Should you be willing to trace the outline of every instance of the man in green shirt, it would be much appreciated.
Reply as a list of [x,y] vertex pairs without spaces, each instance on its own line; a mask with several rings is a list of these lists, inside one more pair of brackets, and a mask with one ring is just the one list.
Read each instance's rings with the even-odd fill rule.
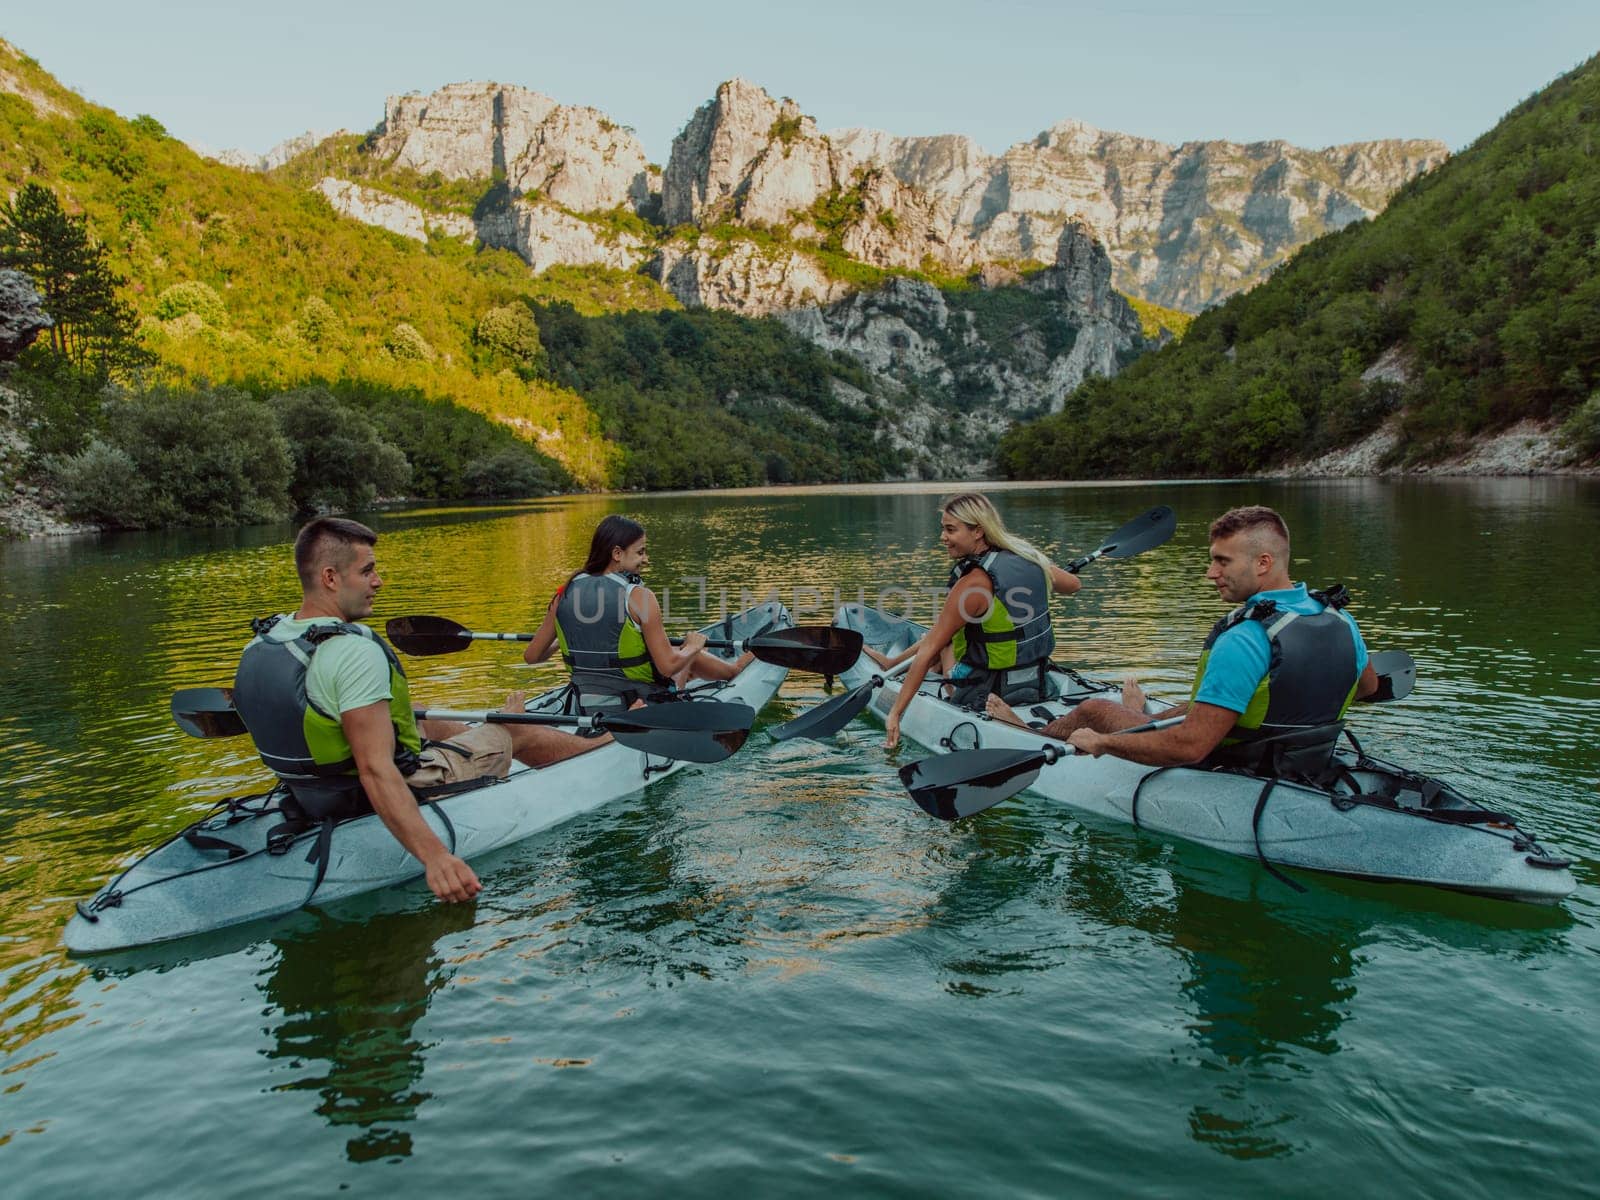
[[[359,622],[371,614],[375,595],[382,584],[375,558],[376,533],[359,522],[325,516],[309,522],[298,534],[293,555],[304,593],[298,611],[255,623],[256,636],[242,654],[233,699],[265,763],[281,777],[309,816],[319,819],[356,815],[370,807],[408,851],[424,865],[428,886],[446,901],[469,900],[482,889],[473,869],[445,847],[420,815],[416,791],[508,775],[512,757],[530,766],[543,766],[596,748],[610,738],[583,738],[547,727],[490,725],[414,719],[408,684],[396,655],[376,632]],[[512,692],[502,710],[523,712],[525,694]]]

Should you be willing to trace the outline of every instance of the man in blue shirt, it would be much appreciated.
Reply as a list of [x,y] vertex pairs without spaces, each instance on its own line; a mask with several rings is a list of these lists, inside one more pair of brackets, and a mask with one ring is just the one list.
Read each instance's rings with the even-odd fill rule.
[[[1206,575],[1224,601],[1239,606],[1215,626],[1205,645],[1190,701],[1154,715],[1145,710],[1143,693],[1130,680],[1120,701],[1087,700],[1043,731],[1095,756],[1106,753],[1155,767],[1199,763],[1232,746],[1279,731],[1328,724],[1340,718],[1351,699],[1373,695],[1379,683],[1353,618],[1289,579],[1289,533],[1281,517],[1269,507],[1249,506],[1226,512],[1210,526],[1210,566]],[[1182,722],[1169,728],[1133,734],[1117,733],[1156,720],[1182,716]],[[1015,720],[1015,715],[991,706],[993,715]]]

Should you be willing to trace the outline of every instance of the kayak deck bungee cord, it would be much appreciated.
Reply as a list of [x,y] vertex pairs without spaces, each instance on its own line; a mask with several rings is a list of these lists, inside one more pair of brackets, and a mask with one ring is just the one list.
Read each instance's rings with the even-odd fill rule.
[[[1022,788],[1075,808],[1260,861],[1276,875],[1286,866],[1381,881],[1424,884],[1514,900],[1553,904],[1575,890],[1568,860],[1541,845],[1509,815],[1486,808],[1439,779],[1369,756],[1346,730],[1349,746],[1335,751],[1337,781],[1330,787],[1230,770],[1144,766],[1107,754],[1095,759],[1044,737],[1038,730],[1088,697],[1117,692],[1116,686],[1056,666],[1050,673],[1051,699],[1018,710],[1035,728],[1024,728],[958,707],[940,697],[938,680],[926,681],[901,718],[902,735],[943,754],[902,769],[902,778],[918,803],[933,815],[954,820],[1000,802]],[[865,645],[892,657],[924,635],[925,627],[858,604],[840,607],[833,624],[862,632]],[[899,697],[898,671],[881,671],[865,654],[840,677],[847,689],[883,681],[868,692],[867,706],[882,720]],[[978,749],[993,758],[954,754]],[[941,778],[941,764],[961,780]]]
[[[220,802],[213,811],[125,867],[70,919],[63,937],[69,951],[94,953],[162,942],[292,912],[310,903],[327,903],[422,876],[422,866],[372,813],[330,826],[287,831],[278,806],[283,794],[277,787],[258,795]],[[421,805],[424,818],[448,848],[464,859],[488,853],[639,790],[688,764],[616,742],[538,769],[514,762],[507,779],[436,798]],[[661,707],[711,703],[759,711],[778,692],[788,668],[757,660],[731,681],[692,684],[688,700]],[[726,642],[771,633],[793,624],[781,604],[765,603],[701,630]],[[528,713],[561,714],[569,691],[565,685],[528,700]],[[718,652],[731,659],[733,648]]]

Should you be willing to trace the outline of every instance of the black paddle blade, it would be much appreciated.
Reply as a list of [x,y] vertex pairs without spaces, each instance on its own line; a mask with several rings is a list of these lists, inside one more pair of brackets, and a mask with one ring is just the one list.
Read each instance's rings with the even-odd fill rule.
[[1107,538],[1099,549],[1104,557],[1126,558],[1163,544],[1171,538],[1176,528],[1176,514],[1168,505],[1155,507],[1129,522]]
[[199,738],[228,737],[242,735],[248,732],[241,717],[233,706],[231,689],[213,688],[182,689],[172,696],[171,710],[174,720],[186,733]]
[[775,740],[783,741],[795,738],[822,739],[833,735],[853,720],[869,703],[872,693],[884,681],[875,675],[870,681],[814,707],[797,717],[768,731]]
[[863,643],[862,632],[832,626],[793,628],[753,637],[744,644],[759,660],[789,669],[836,676],[850,667],[859,657]]
[[652,705],[604,716],[600,724],[620,744],[659,757],[698,763],[720,762],[734,754],[744,745],[756,717],[755,709],[745,704],[696,701]]
[[672,730],[642,731],[611,730],[614,740],[622,745],[659,758],[698,763],[717,763],[729,758],[743,746],[750,731],[734,729],[705,732],[688,732]]
[[472,642],[470,632],[456,622],[443,617],[421,615],[392,618],[386,623],[387,639],[398,649],[415,657],[453,653],[467,648]]
[[970,816],[1002,802],[1033,783],[1046,761],[1046,755],[1036,750],[978,749],[934,756],[900,767],[899,775],[914,801],[928,814],[942,820],[950,821]]
[[1379,689],[1366,699],[1372,702],[1399,700],[1409,695],[1415,686],[1416,664],[1410,655],[1403,651],[1383,651],[1370,655],[1370,664],[1378,676]]

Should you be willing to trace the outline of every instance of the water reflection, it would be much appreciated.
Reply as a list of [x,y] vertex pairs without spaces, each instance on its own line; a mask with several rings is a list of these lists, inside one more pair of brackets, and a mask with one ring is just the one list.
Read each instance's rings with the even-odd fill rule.
[[[1236,1160],[1283,1156],[1304,1148],[1294,1132],[1306,1113],[1305,1093],[1320,1090],[1318,1062],[1344,1050],[1339,1028],[1355,1009],[1364,947],[1372,942],[1532,961],[1565,951],[1573,917],[1563,909],[1518,905],[1428,889],[1313,876],[1308,894],[1294,894],[1253,863],[1101,823],[1078,824],[1058,807],[1004,807],[957,827],[963,866],[943,881],[929,907],[936,929],[984,930],[976,946],[938,959],[950,993],[975,998],[1025,995],[1033,972],[1066,969],[1090,946],[1137,967],[1143,977],[1160,977],[1146,954],[1117,951],[1132,931],[1165,950],[1181,968],[1172,1006],[1155,1001],[1153,1014],[1175,1013],[1191,1049],[1172,1060],[1196,1068],[1205,1099],[1190,1107],[1186,1126],[1192,1141]],[[1186,1073],[1183,1086],[1194,1091],[1195,1075]]]
[[[271,1139],[257,1129],[251,1153],[273,1157],[292,1187],[329,1164],[285,1153],[295,1133],[342,1129],[348,1158],[403,1156],[422,1147],[417,1130],[482,1115],[471,1106],[433,1105],[450,942],[475,921],[474,938],[513,1001],[690,983],[661,1029],[714,1048],[757,1045],[773,1030],[917,1092],[909,1109],[934,1122],[969,1122],[968,1096],[916,1108],[939,1078],[962,1080],[1000,1054],[1017,1065],[1019,1109],[1080,1064],[1047,1059],[1077,1001],[1142,1043],[1137,1073],[1114,1044],[1074,1092],[1136,1130],[1141,1116],[1177,1115],[1170,1149],[1230,1170],[1236,1158],[1298,1154],[1349,1098],[1352,1069],[1428,1047],[1438,1062],[1457,1052],[1427,1013],[1455,1012],[1464,994],[1496,997],[1500,1039],[1461,1038],[1462,1076],[1510,1078],[1510,1060],[1556,1046],[1546,1057],[1585,1065],[1584,965],[1594,958],[1595,778],[1600,777],[1600,648],[1592,625],[1600,563],[1600,488],[1591,481],[1343,482],[1003,489],[1008,522],[1062,558],[1089,546],[1151,503],[1171,503],[1180,527],[1170,546],[1086,571],[1083,592],[1054,609],[1062,655],[1100,675],[1135,669],[1164,695],[1185,690],[1201,639],[1221,608],[1203,581],[1206,523],[1232,503],[1268,501],[1283,510],[1296,534],[1297,574],[1354,590],[1373,644],[1413,653],[1422,669],[1417,692],[1403,705],[1364,711],[1356,719],[1373,752],[1444,771],[1579,859],[1580,892],[1555,912],[1319,878],[1304,898],[1245,862],[1019,803],[947,830],[906,802],[867,722],[822,748],[756,740],[724,769],[686,771],[650,791],[529,841],[486,867],[492,892],[471,912],[407,894],[239,933],[207,966],[201,941],[136,986],[108,988],[102,970],[63,963],[57,942],[72,899],[89,894],[126,853],[179,829],[200,807],[259,782],[259,766],[245,743],[197,742],[178,735],[165,713],[172,688],[226,679],[245,637],[243,618],[281,609],[295,594],[286,527],[0,546],[0,1104],[93,1094],[108,1110],[137,1104],[152,1073],[193,1065],[124,1031],[188,1004],[215,1021],[213,1039],[236,1070],[196,1080],[193,1095],[220,1104],[277,1088],[266,1113],[284,1120]],[[378,616],[435,612],[498,629],[528,629],[565,573],[580,561],[595,522],[609,511],[638,515],[651,528],[654,583],[674,588],[675,628],[697,624],[677,580],[702,575],[716,592],[939,587],[948,567],[934,539],[939,495],[949,488],[566,499],[495,508],[377,514],[389,581]],[[522,667],[514,647],[409,662],[419,696],[465,705],[509,687],[555,683],[560,666]],[[1495,1093],[1526,1145],[1589,1109],[1587,1075],[1559,1060],[1543,1066],[1537,1088]],[[704,1075],[708,1128],[781,1123],[722,1093],[737,1074]],[[269,1050],[259,1058],[253,1029],[236,1035],[214,996],[267,997]],[[153,1152],[127,1128],[109,1120],[95,1132],[105,1153],[149,1172]],[[1392,1100],[1440,1118],[1453,1101],[1417,1073],[1391,1088]],[[828,1133],[879,1126],[883,1113],[831,1107],[835,1081],[816,1076]],[[949,1038],[908,1039],[906,1005],[979,1018],[939,1027]],[[566,1015],[563,1044],[589,1045],[613,1036],[581,1003]],[[1432,970],[1376,982],[1373,956],[1415,952]],[[618,1096],[665,1078],[618,1059],[607,1065]],[[820,680],[791,676],[782,700],[791,707],[820,697]],[[695,1162],[680,1129],[642,1146]],[[887,1154],[884,1168],[926,1180],[926,1162]],[[32,1144],[70,1158],[70,1140],[56,1127]],[[616,1111],[575,1102],[570,1115],[589,1126]],[[520,1010],[465,1011],[475,1029]],[[1384,1166],[1385,1144],[1364,1149],[1363,1167]]]
[[327,920],[311,933],[272,939],[279,955],[261,982],[262,992],[275,1011],[268,1014],[273,1045],[264,1056],[284,1064],[296,1077],[273,1088],[277,1091],[315,1093],[314,1113],[330,1126],[351,1129],[345,1156],[354,1163],[407,1157],[414,1150],[410,1125],[432,1093],[421,1087],[428,1043],[415,1032],[434,994],[452,973],[439,943],[473,926],[476,916],[472,904],[427,904],[418,911],[386,912],[346,921]]

